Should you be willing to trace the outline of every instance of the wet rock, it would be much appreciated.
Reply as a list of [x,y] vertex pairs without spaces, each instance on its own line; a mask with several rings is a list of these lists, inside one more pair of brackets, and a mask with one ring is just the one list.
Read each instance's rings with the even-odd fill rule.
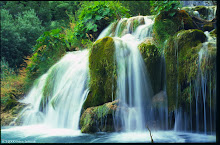
[[90,107],[85,110],[82,115],[80,119],[80,124],[82,134],[83,133],[92,133],[100,131],[109,132],[110,132],[114,131],[113,120],[113,115],[116,110],[118,106],[118,100],[115,100],[115,101],[107,103],[106,103],[103,105],[94,107]]
[[[97,40],[93,46],[89,57],[89,62],[90,82],[89,87],[90,85],[90,91],[85,102],[84,103],[83,108],[85,109],[89,107],[101,105],[108,102],[112,101],[112,96],[113,98],[115,97],[116,81],[116,68],[114,56],[115,51],[115,47],[113,39],[110,37],[104,37],[104,38]],[[113,95],[112,93],[113,90]]]
[[[193,29],[195,28],[195,24],[194,26],[192,19],[188,14],[186,11],[182,10],[178,11],[179,10],[175,10],[173,11],[163,12],[158,15],[155,19],[155,22],[153,27],[154,39],[155,43],[158,48],[163,48],[164,44],[164,43],[169,37],[174,35],[178,31],[183,29],[183,30]],[[175,14],[172,16],[168,15],[170,14]]]
[[179,103],[177,104],[186,103],[187,98],[189,97],[188,93],[184,93],[184,91],[188,86],[189,88],[189,83],[190,81],[195,79],[198,69],[198,53],[199,51],[202,47],[202,43],[206,41],[206,37],[204,33],[200,30],[195,29],[191,29],[189,30],[183,30],[177,33],[172,37],[170,38],[166,44],[165,49],[166,70],[167,90],[168,101],[169,111],[173,110],[176,106],[177,96]]
[[151,82],[152,90],[153,88],[153,93],[155,94],[162,90],[164,86],[165,76],[164,78],[165,73],[165,69],[164,62],[162,58],[163,57],[160,51],[153,43],[153,39],[149,38],[148,38],[140,44],[139,45],[138,47],[146,65],[148,74],[149,74],[149,78]]

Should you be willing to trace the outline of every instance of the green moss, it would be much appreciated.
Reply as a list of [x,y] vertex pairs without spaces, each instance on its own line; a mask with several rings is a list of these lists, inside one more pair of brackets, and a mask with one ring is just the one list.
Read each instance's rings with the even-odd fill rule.
[[126,20],[122,22],[118,31],[118,36],[121,37],[122,36],[125,29],[127,25],[127,20]]
[[133,24],[133,29],[132,27],[134,33],[136,29],[140,24],[139,21],[135,19],[135,21],[134,19],[132,26]]
[[205,24],[203,27],[203,31],[211,31],[215,28],[214,27],[212,23],[207,23],[209,24]]
[[176,66],[177,59],[175,55],[175,50],[174,39],[172,36],[168,41],[165,50],[166,69],[166,71],[167,89],[168,105],[168,110],[170,111],[175,109],[176,105],[177,87],[177,64]]
[[[206,39],[206,38],[205,34],[200,30],[195,29],[191,30],[183,30],[177,33],[172,37],[168,40],[167,44],[165,47],[166,70],[167,86],[167,92],[169,109],[172,110],[175,108],[177,97],[179,98],[178,104],[182,104],[182,101],[187,101],[184,98],[179,96],[183,95],[183,97],[186,93],[186,89],[189,85],[190,81],[195,79],[198,69],[198,53],[202,46],[202,41],[203,43]],[[177,83],[178,85],[178,91],[177,88]]]
[[89,107],[100,105],[104,104],[104,103],[112,101],[112,91],[113,93],[113,98],[115,97],[116,81],[116,65],[114,55],[115,51],[115,47],[113,39],[110,37],[105,37],[102,39],[98,39],[100,40],[96,41],[91,50],[89,58],[89,64],[90,82],[89,87],[90,85],[90,91],[85,102],[84,103],[83,108],[85,109]]
[[11,109],[17,105],[18,105],[18,102],[17,101],[13,99],[9,99],[7,102],[5,107],[3,111],[7,111]]
[[202,74],[204,74],[208,72],[209,71],[215,71],[216,61],[216,55],[217,51],[216,44],[210,43],[209,42],[207,46],[206,46],[208,49],[208,53],[207,55],[203,55],[202,57],[201,64],[201,68]]
[[[83,133],[93,133],[101,130],[102,131],[113,131],[113,124],[112,115],[115,110],[116,112],[117,102],[119,101],[115,100],[117,101],[110,102],[103,105],[98,106],[94,107],[87,108],[83,113],[80,119],[80,125],[82,134]],[[106,124],[104,123],[102,122],[106,122]]]
[[161,69],[162,64],[161,53],[157,47],[153,44],[151,39],[147,39],[147,40],[141,43],[138,47],[141,53],[147,68],[148,74],[149,72],[149,77],[151,81],[152,88],[154,93],[158,93],[161,89],[162,91],[161,80],[162,80],[161,75],[162,67]]
[[193,22],[191,17],[183,10],[177,11],[178,10],[174,10],[175,14],[173,17],[169,16],[169,13],[171,13],[174,11],[163,12],[158,15],[155,19],[155,22],[153,28],[153,36],[156,43],[156,46],[159,48],[163,48],[164,44],[164,43],[169,37],[174,35],[177,32],[182,29],[184,29],[186,30],[194,28]]
[[201,17],[205,19],[208,18],[206,16],[208,13],[208,7],[204,6],[196,6],[194,9],[194,10],[199,12],[200,16]]
[[212,37],[217,37],[217,33],[216,29],[215,29],[211,31],[210,34]]
[[54,83],[57,71],[57,67],[55,66],[54,66],[49,70],[48,74],[49,73],[46,79],[46,81],[42,91],[44,93],[42,93],[43,95],[41,99],[40,106],[40,110],[43,111],[46,105],[53,95]]

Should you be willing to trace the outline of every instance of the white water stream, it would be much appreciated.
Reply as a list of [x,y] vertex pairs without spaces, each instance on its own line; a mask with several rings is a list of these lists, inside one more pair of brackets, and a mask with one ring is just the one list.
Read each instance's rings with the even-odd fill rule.
[[[81,108],[83,103],[87,96],[88,90],[87,86],[88,72],[88,50],[82,50],[84,51],[71,52],[67,53],[63,58],[49,69],[47,73],[42,76],[38,79],[33,87],[24,100],[20,101],[30,105],[22,111],[21,115],[23,115],[24,121],[23,125],[43,124],[51,127],[58,128],[70,128],[74,130],[79,130],[79,123]],[[50,87],[53,88],[47,92],[49,92],[45,97],[43,93],[45,91],[45,87]],[[45,98],[44,97],[48,98],[47,101],[41,99]]]

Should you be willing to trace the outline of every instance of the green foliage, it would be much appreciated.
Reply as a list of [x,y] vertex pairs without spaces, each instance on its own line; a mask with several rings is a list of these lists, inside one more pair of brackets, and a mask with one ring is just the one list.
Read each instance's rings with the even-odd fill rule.
[[13,68],[10,68],[8,63],[3,56],[1,59],[1,80],[4,79],[9,75],[13,75],[15,72]]
[[130,10],[129,14],[132,16],[145,15],[149,15],[151,14],[150,9],[151,5],[150,7],[150,1],[120,1],[123,6]]
[[17,25],[17,30],[21,36],[23,36],[26,40],[27,41],[23,44],[22,45],[22,50],[26,50],[24,51],[28,53],[23,54],[26,56],[32,53],[32,49],[31,49],[35,44],[38,37],[42,34],[45,29],[41,26],[41,22],[34,11],[35,10],[28,10],[30,11],[25,11],[21,13],[19,13],[15,22]]
[[40,35],[44,30],[44,29],[41,25],[40,21],[33,10],[22,12],[24,13],[19,13],[14,19],[12,15],[10,15],[8,10],[2,9],[1,12],[1,44],[2,56],[5,57],[6,61],[8,61],[9,65],[9,67],[15,68],[19,68],[22,63],[24,62],[23,60],[26,56],[31,54],[32,53],[32,49],[31,48],[35,43],[35,41]]
[[62,29],[55,29],[53,30],[44,32],[44,34],[40,36],[37,40],[37,42],[34,48],[34,53],[30,59],[31,62],[29,63],[27,67],[28,73],[28,78],[32,80],[36,79],[38,77],[43,74],[55,63],[62,57],[68,48],[69,44],[69,42],[64,38],[65,36],[62,31]]
[[99,33],[111,22],[124,16],[128,16],[127,9],[122,6],[119,2],[107,1],[95,1],[93,2],[84,2],[78,12],[77,11],[78,16],[78,20],[75,27],[74,32],[77,38],[82,39],[89,38],[91,41],[92,39],[93,38],[97,38]]
[[51,11],[52,17],[52,21],[57,20],[68,20],[68,14],[74,15],[77,10],[79,9],[80,5],[80,1],[49,1],[49,3]]
[[52,15],[51,14],[50,10],[49,1],[8,1],[1,7],[10,11],[8,12],[14,17],[15,17],[20,13],[25,12],[23,11],[34,10],[36,12],[37,16],[42,22],[43,26],[45,26],[45,27],[50,23]]
[[[150,1],[151,8],[151,12],[154,14],[155,14],[159,15],[161,12],[168,11],[177,10],[180,6],[181,8],[180,2],[178,1]],[[170,13],[169,12],[169,16],[174,16],[176,12],[174,11]]]
[[5,106],[7,102],[11,99],[18,98],[24,93],[24,87],[23,89],[24,79],[25,78],[24,75],[25,74],[21,69],[19,73],[20,74],[16,74],[13,68],[10,68],[8,62],[3,58],[1,58],[1,104]]

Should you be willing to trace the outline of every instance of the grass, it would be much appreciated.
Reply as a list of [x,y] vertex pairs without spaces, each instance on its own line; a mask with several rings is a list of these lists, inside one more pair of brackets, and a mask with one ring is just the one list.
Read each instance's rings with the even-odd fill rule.
[[26,71],[23,69],[19,70],[17,74],[15,73],[14,69],[10,68],[9,67],[7,62],[3,59],[1,61],[1,105],[4,106],[7,102],[8,100],[13,99],[15,98],[13,97],[18,97],[24,93],[23,86],[25,81]]

